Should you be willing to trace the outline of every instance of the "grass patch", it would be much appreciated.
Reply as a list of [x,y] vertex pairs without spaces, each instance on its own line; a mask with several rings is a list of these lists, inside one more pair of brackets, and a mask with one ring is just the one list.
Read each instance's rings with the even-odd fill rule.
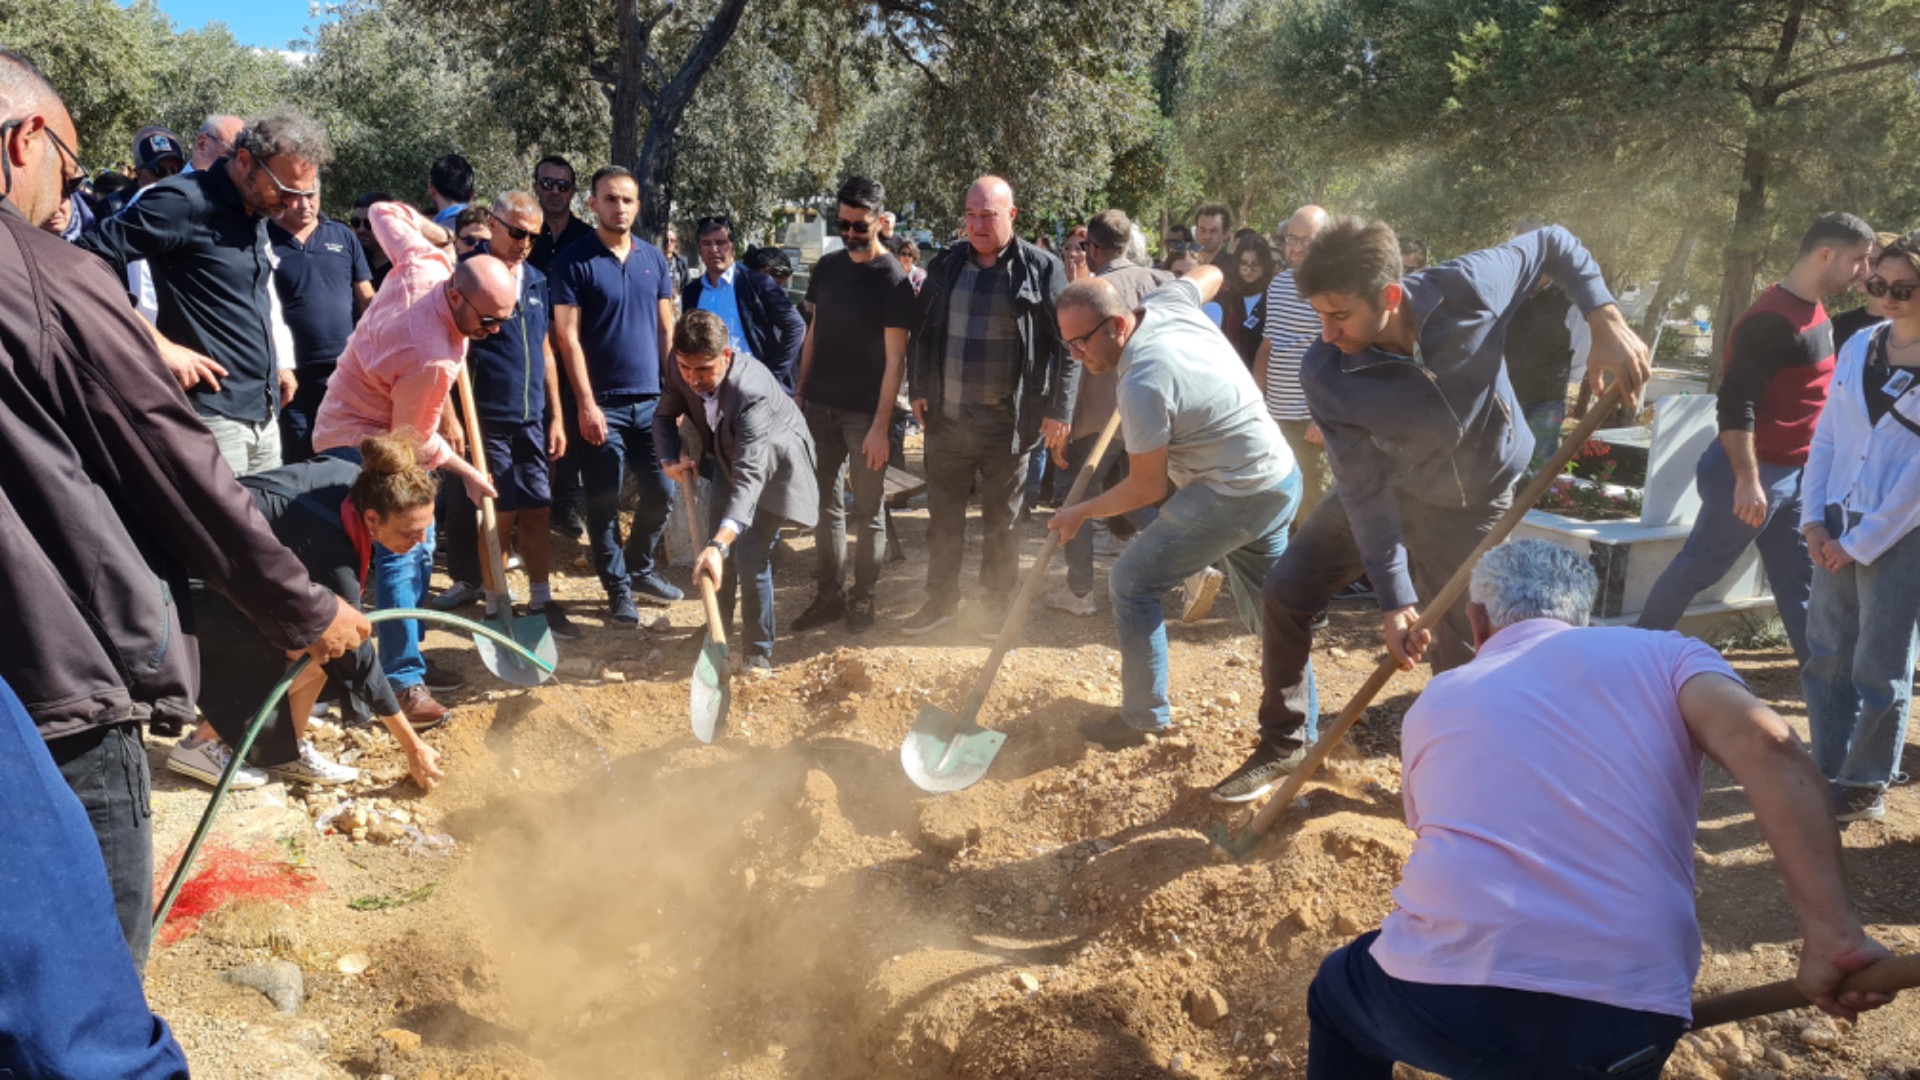
[[349,902],[349,907],[358,911],[376,911],[397,908],[426,899],[437,889],[437,883],[430,882],[415,889],[395,895],[371,895],[355,898]]

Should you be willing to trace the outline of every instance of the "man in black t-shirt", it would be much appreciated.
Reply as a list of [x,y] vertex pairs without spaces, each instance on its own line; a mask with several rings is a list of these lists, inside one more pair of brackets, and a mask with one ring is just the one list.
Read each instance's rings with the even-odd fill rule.
[[[882,508],[893,405],[902,381],[909,330],[916,316],[915,292],[899,263],[886,251],[879,231],[885,190],[878,181],[854,176],[839,189],[837,227],[846,249],[826,255],[812,269],[806,301],[815,311],[801,351],[796,392],[817,450],[817,476],[821,505],[816,532],[817,596],[793,624],[798,633],[845,618],[850,632],[859,633],[873,626],[879,551],[884,535]],[[842,477],[843,465],[852,487],[856,553],[852,593],[843,590],[847,525]]]

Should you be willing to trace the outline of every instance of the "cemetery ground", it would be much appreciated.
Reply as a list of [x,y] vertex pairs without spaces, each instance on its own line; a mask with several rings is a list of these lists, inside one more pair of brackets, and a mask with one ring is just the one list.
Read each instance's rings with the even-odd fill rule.
[[[231,797],[212,845],[237,900],[201,894],[202,917],[173,923],[149,966],[148,993],[181,1038],[198,1078],[383,1077],[446,1080],[578,1078],[1302,1077],[1306,986],[1323,955],[1383,918],[1410,843],[1399,797],[1398,724],[1425,674],[1400,676],[1262,847],[1235,862],[1205,840],[1207,828],[1251,816],[1210,803],[1206,790],[1250,748],[1259,683],[1256,648],[1223,599],[1209,620],[1171,630],[1177,735],[1113,756],[1083,745],[1074,724],[1118,703],[1118,663],[1106,610],[1090,620],[1038,608],[981,717],[1011,736],[984,782],[959,794],[924,795],[901,773],[897,749],[922,701],[958,705],[988,649],[965,620],[919,640],[896,631],[922,598],[924,513],[899,515],[910,562],[885,566],[877,627],[857,639],[839,629],[780,639],[772,678],[736,680],[730,733],[713,747],[691,739],[686,696],[702,618],[693,601],[666,611],[666,629],[604,629],[597,581],[577,564],[555,582],[588,634],[561,645],[562,679],[528,692],[491,681],[466,640],[431,631],[427,654],[468,676],[449,726],[433,735],[449,779],[422,798],[386,736],[327,730],[321,744],[369,773],[349,791],[272,787]],[[1789,977],[1797,934],[1776,872],[1737,788],[1710,767],[1696,855],[1705,991]],[[1804,1010],[1685,1042],[1667,1076],[1920,1078],[1920,994],[1845,1029]],[[1846,830],[1847,869],[1870,930],[1897,951],[1920,950],[1920,792],[1893,790],[1886,819]],[[1372,605],[1338,605],[1315,661],[1325,708],[1336,711],[1372,667],[1379,639]],[[156,861],[164,874],[205,804],[208,789],[166,773],[155,743]],[[1753,640],[1728,655],[1754,689],[1806,731],[1792,659],[1783,645]],[[780,562],[779,609],[789,620],[812,596],[810,541],[800,538]],[[347,796],[367,815],[365,839],[316,830],[315,820]],[[1022,556],[1032,560],[1045,536],[1037,524],[1022,528]],[[232,977],[279,988],[289,1012]],[[455,840],[439,855],[404,830]],[[583,552],[560,543],[563,568]]]

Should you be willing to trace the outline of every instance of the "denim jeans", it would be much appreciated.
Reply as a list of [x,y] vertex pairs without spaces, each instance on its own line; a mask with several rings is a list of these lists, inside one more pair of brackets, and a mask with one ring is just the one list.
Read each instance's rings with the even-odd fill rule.
[[1115,563],[1108,579],[1122,664],[1122,703],[1120,715],[1128,724],[1145,731],[1169,727],[1168,652],[1161,596],[1188,576],[1225,559],[1233,595],[1243,624],[1252,632],[1260,631],[1259,599],[1262,582],[1287,546],[1287,532],[1300,498],[1301,482],[1297,469],[1268,491],[1246,496],[1226,496],[1201,483],[1182,488],[1162,505],[1158,517],[1132,541]]
[[1300,508],[1294,519],[1296,528],[1306,520],[1324,497],[1335,486],[1330,461],[1323,445],[1314,445],[1306,440],[1305,433],[1312,424],[1312,420],[1279,420],[1278,424],[1284,440],[1288,445],[1302,474],[1303,488]]
[[1815,568],[1807,628],[1808,656],[1803,665],[1802,678],[1815,760],[1828,780],[1844,785],[1885,789],[1898,767],[1905,742],[1917,648],[1916,622],[1920,617],[1920,531],[1908,533],[1869,565],[1854,563],[1837,572]]
[[[1259,717],[1262,743],[1286,753],[1317,737],[1318,702],[1311,663],[1312,623],[1338,592],[1366,572],[1338,489],[1328,494],[1296,534],[1265,580],[1262,596],[1263,697]],[[1433,598],[1511,504],[1511,492],[1485,507],[1448,509],[1396,496],[1412,582],[1419,597]],[[1434,628],[1427,656],[1435,673],[1465,665],[1474,655],[1464,593]]]
[[[654,573],[654,553],[672,506],[673,492],[660,464],[653,439],[652,422],[657,399],[650,397],[637,400],[605,403],[602,408],[607,430],[604,444],[589,447],[582,462],[589,541],[599,576],[610,600],[628,587],[629,578]],[[623,546],[618,514],[622,487],[629,470],[639,478],[640,503]]]
[[113,892],[115,910],[137,971],[144,971],[152,931],[153,881],[150,768],[139,724],[121,723],[87,729],[47,742],[47,751],[84,809],[96,836]]
[[1687,1022],[1678,1016],[1640,1011],[1548,993],[1483,986],[1426,984],[1396,979],[1382,970],[1369,953],[1378,931],[1365,934],[1325,958],[1307,992],[1307,1010],[1310,1023],[1307,1080],[1391,1080],[1395,1062],[1458,1080],[1602,1080],[1657,1080]]
[[1721,579],[1751,544],[1757,544],[1766,576],[1795,656],[1803,665],[1807,659],[1807,608],[1813,569],[1803,535],[1799,532],[1801,467],[1758,463],[1760,479],[1768,501],[1766,518],[1758,528],[1746,524],[1732,513],[1734,478],[1731,464],[1721,443],[1716,438],[1702,455],[1695,474],[1701,508],[1683,548],[1654,584],[1636,625],[1642,629],[1673,630],[1697,593]]
[[[376,574],[375,607],[380,610],[421,607],[429,587],[436,530],[430,525],[423,541],[405,553],[394,553],[377,542],[373,544],[372,568]],[[418,620],[386,621],[375,627],[381,665],[396,692],[423,683],[425,675],[425,662],[420,650],[422,630]]]
[[1012,413],[970,406],[966,420],[929,414],[923,454],[928,484],[928,592],[933,600],[944,603],[957,601],[964,550],[969,489],[977,482],[982,510],[983,537],[980,584],[989,594],[1012,596],[1018,569],[1018,551],[1013,526],[1022,502],[1026,454],[1015,451]]
[[1558,399],[1521,404],[1521,409],[1526,425],[1534,437],[1535,445],[1529,468],[1529,472],[1537,472],[1556,452],[1561,441],[1561,432],[1567,413],[1566,403],[1564,394]]
[[[717,595],[723,626],[732,627],[737,595],[744,592],[739,643],[743,656],[771,657],[776,629],[772,558],[779,530],[785,522],[775,515],[760,513],[732,542]],[[718,486],[709,502],[709,536],[718,531],[726,505],[720,490]]]
[[844,494],[850,485],[853,497],[852,522],[856,537],[852,597],[871,600],[879,574],[879,560],[885,534],[882,509],[887,468],[869,469],[861,447],[873,424],[874,416],[807,402],[804,406],[805,419],[817,453],[816,476],[821,502],[815,533],[817,590],[823,597],[843,593],[848,519]]

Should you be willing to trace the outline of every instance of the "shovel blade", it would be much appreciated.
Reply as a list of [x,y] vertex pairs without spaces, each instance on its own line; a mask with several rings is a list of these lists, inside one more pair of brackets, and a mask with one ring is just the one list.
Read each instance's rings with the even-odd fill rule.
[[690,714],[693,733],[700,742],[709,744],[715,741],[724,730],[730,706],[731,695],[728,665],[729,649],[725,643],[706,638],[696,663],[690,688]]
[[[538,686],[552,677],[552,673],[528,662],[518,654],[479,634],[474,634],[473,638],[483,664],[491,674],[510,684],[523,687]],[[493,621],[512,639],[551,665],[557,663],[557,649],[544,615],[531,614]]]
[[984,776],[1005,739],[1005,734],[980,727],[970,719],[930,704],[924,705],[901,747],[902,766],[912,782],[922,790],[938,793],[957,791],[971,786]]

